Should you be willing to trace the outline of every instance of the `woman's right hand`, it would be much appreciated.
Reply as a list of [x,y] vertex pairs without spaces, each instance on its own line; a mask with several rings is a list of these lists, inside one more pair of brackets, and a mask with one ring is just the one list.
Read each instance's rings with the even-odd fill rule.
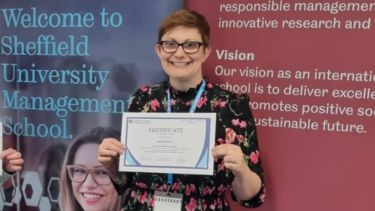
[[[9,148],[5,150],[0,152],[0,159],[2,159],[3,163],[3,168],[6,172],[11,173],[13,173],[22,169],[22,164],[23,166],[24,161],[20,152],[16,151],[15,149]],[[1,171],[1,167],[0,165],[0,169]]]
[[119,155],[124,153],[126,146],[119,141],[119,140],[112,138],[105,138],[99,146],[98,153],[98,161],[104,166],[109,169],[111,169],[115,163],[114,161],[118,158]]

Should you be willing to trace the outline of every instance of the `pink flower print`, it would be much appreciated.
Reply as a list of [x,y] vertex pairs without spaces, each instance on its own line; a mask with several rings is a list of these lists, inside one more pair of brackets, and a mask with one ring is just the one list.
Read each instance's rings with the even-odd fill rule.
[[176,183],[173,183],[171,188],[173,192],[174,192],[178,191],[180,186],[178,182],[174,182]]
[[223,144],[224,142],[225,141],[221,138],[220,138],[217,140],[218,144]]
[[226,106],[227,102],[225,101],[220,100],[219,103],[219,107],[223,108],[224,107]]
[[154,207],[155,203],[155,202],[154,198],[151,198],[149,203],[151,207]]
[[202,191],[202,196],[206,195],[207,194],[211,195],[213,191],[213,189],[209,187],[204,187]]
[[155,111],[158,109],[156,108],[160,106],[160,105],[159,101],[157,99],[153,99],[152,101],[151,99],[151,108],[154,112]]
[[204,97],[201,97],[197,104],[197,108],[201,108],[205,103],[206,105],[207,100],[208,101],[206,96],[202,96]]
[[222,184],[217,188],[217,191],[220,193],[224,193],[226,190],[225,186]]
[[135,191],[132,191],[131,194],[131,198],[135,198],[137,195]]
[[232,123],[234,126],[238,126],[240,122],[239,119],[234,119],[233,118]]
[[205,202],[204,204],[202,199],[202,208],[204,210],[208,209],[207,208],[207,204]]
[[168,185],[167,184],[163,184],[157,187],[158,192],[159,191],[167,191],[168,187]]
[[149,87],[144,85],[140,87],[140,90],[143,92],[147,92],[149,89]]
[[246,140],[246,138],[242,135],[236,135],[237,140],[241,143],[245,142]]
[[195,192],[196,190],[196,188],[194,184],[187,184],[185,188],[185,194],[186,196],[190,196],[191,192]]
[[232,123],[234,126],[239,126],[241,128],[245,128],[247,124],[246,125],[246,121],[241,121],[238,119],[234,119],[233,118]]
[[176,100],[174,99],[171,100],[171,104],[172,106],[176,105]]
[[235,140],[236,133],[233,129],[229,128],[226,128],[225,130],[226,134],[225,141],[227,143],[233,143]]
[[218,165],[218,171],[224,171],[225,169],[225,167],[224,162],[220,162]]
[[137,186],[142,189],[148,189],[148,188],[147,184],[143,183],[138,183],[137,181],[136,186]]
[[195,211],[197,207],[197,202],[194,198],[190,198],[190,200],[188,204],[186,206],[185,204],[185,209],[188,211]]
[[210,205],[210,209],[212,210],[216,210],[216,201],[214,200]]
[[142,194],[143,195],[138,197],[138,201],[141,203],[144,203],[146,201],[147,195],[147,191],[146,191]]
[[207,88],[212,88],[213,86],[213,84],[209,82],[208,84],[207,82]]
[[240,129],[241,128],[245,128],[247,124],[246,125],[246,121],[241,121],[239,124]]
[[221,198],[217,198],[216,201],[217,208],[220,210],[222,209],[222,202]]
[[218,100],[213,102],[213,106],[214,108],[218,107],[222,108],[225,107],[226,103],[227,102],[220,99]]
[[249,158],[252,163],[257,164],[259,161],[259,152],[257,149],[255,152],[251,152],[251,153],[249,157]]

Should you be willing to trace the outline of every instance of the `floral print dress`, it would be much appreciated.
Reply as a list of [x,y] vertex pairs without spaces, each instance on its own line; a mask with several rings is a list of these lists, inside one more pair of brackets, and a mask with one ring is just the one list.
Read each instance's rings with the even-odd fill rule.
[[[240,95],[234,94],[208,82],[202,95],[198,102],[195,112],[213,112],[217,113],[216,133],[216,145],[228,143],[240,146],[243,152],[245,161],[253,172],[260,176],[262,183],[262,187],[258,194],[251,199],[244,201],[240,201],[241,205],[247,207],[256,207],[262,204],[265,194],[263,172],[259,155],[259,151],[254,120],[249,105],[249,99],[247,95]],[[234,178],[233,174],[230,170],[225,168],[221,160],[217,160],[214,165],[214,176],[198,175],[181,175],[177,174],[173,175],[173,182],[170,188],[170,191],[183,194],[183,199],[182,210],[230,210],[228,202],[226,198],[226,192],[231,190],[231,184]],[[137,90],[133,96],[128,108],[129,112],[167,112],[167,108],[168,100],[167,96],[168,88],[170,91],[172,112],[188,112],[195,97],[200,84],[196,87],[183,92],[173,89],[166,80],[151,87],[144,86]],[[153,195],[155,191],[167,191],[168,187],[167,180],[167,174],[137,173],[127,173],[127,186],[123,187],[117,186],[117,190],[121,193],[128,189],[129,191],[123,206],[124,210],[151,210],[154,205]],[[232,192],[233,199],[236,200]]]

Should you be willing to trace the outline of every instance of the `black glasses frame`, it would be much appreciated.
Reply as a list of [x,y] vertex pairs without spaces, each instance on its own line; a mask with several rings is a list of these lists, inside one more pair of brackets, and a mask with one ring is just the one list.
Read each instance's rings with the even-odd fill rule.
[[[193,54],[197,53],[202,45],[204,45],[204,43],[202,42],[193,41],[189,41],[181,43],[179,43],[175,41],[160,41],[159,44],[164,52],[169,53],[175,53],[178,49],[181,46],[183,50],[186,54]],[[166,43],[170,43],[177,44],[177,47],[173,50],[166,50],[164,44]],[[196,44],[199,46],[193,51],[185,50],[189,47],[186,46],[190,44]]]
[[[108,180],[104,182],[102,180],[98,180],[96,175],[95,172],[101,170],[97,168],[89,168],[78,165],[74,165],[74,164],[72,165],[67,165],[67,169],[69,177],[72,181],[78,183],[82,183],[85,181],[86,181],[88,174],[92,174],[91,175],[97,184],[102,185],[108,185],[112,183],[111,179],[109,175],[110,173],[106,170],[102,170],[105,171],[107,174],[108,172]],[[74,168],[84,169],[85,170],[85,174],[82,179],[79,180],[75,179],[72,171]]]

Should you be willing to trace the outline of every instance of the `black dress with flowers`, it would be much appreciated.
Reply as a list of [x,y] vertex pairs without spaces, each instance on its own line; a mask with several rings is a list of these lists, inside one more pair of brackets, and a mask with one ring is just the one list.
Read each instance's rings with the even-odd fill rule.
[[[195,112],[217,112],[216,135],[216,145],[227,143],[239,145],[243,152],[245,161],[251,170],[260,176],[262,183],[262,187],[259,193],[254,197],[246,201],[240,201],[241,205],[247,207],[256,207],[262,204],[264,197],[263,171],[261,165],[261,161],[259,157],[259,151],[254,120],[249,105],[249,99],[247,95],[240,95],[234,94],[208,82],[202,95],[198,102]],[[226,169],[219,159],[214,165],[214,176],[196,175],[174,175],[173,182],[170,191],[184,194],[182,210],[230,210],[225,192],[231,189],[231,184],[234,178],[233,174],[230,170]],[[169,88],[171,95],[171,104],[172,112],[188,112],[195,97],[200,84],[196,88],[192,88],[185,92],[178,91],[172,88],[168,82],[162,82],[151,87],[145,86],[138,89],[134,95],[128,108],[129,112],[167,112],[167,91]],[[124,203],[124,210],[151,210],[154,204],[153,195],[155,190],[166,191],[168,187],[167,182],[167,174],[135,173],[126,175],[128,178],[126,187],[117,187],[119,192],[123,192],[127,187],[130,191]]]

